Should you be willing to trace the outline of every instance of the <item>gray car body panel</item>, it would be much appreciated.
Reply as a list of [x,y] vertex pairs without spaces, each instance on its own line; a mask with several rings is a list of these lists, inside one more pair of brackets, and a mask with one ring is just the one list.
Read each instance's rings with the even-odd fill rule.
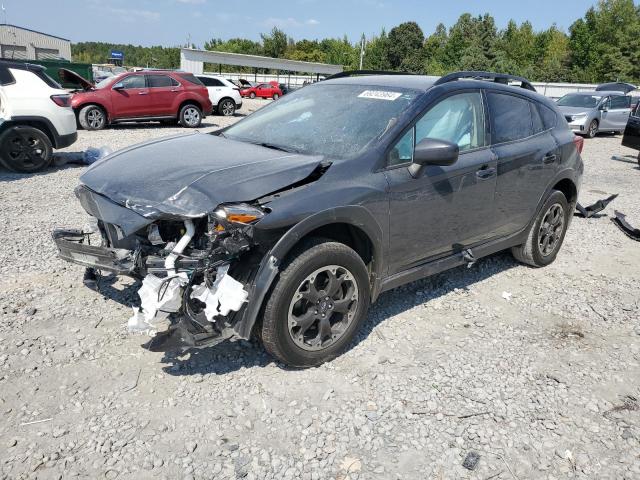
[[150,220],[164,217],[187,218],[202,217],[223,203],[253,200],[302,180],[311,174],[322,161],[324,157],[300,155],[235,141],[208,134],[194,133],[155,140],[123,150],[104,158],[90,167],[80,178],[80,182],[90,190]]

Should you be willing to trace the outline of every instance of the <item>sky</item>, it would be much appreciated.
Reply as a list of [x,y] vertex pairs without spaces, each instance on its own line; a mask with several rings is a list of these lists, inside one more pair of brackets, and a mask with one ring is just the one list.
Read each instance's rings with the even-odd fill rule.
[[282,29],[294,39],[317,39],[348,36],[351,41],[358,41],[363,32],[368,36],[376,34],[384,27],[387,31],[405,21],[416,21],[428,36],[441,21],[448,27],[463,13],[482,14],[486,12],[495,17],[498,28],[503,28],[511,18],[520,23],[528,19],[536,29],[543,29],[555,24],[565,30],[591,6],[597,0],[334,0],[288,0],[284,1],[224,0],[3,0],[4,14],[9,23],[69,39],[73,42],[88,41],[100,41],[126,44],[175,46],[187,43],[188,39],[199,47],[212,38],[244,37],[259,40],[261,32],[268,32],[275,26]]

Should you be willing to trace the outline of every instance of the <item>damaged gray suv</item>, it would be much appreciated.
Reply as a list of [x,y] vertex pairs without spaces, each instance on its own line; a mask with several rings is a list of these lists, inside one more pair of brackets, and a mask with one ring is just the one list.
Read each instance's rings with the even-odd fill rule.
[[129,329],[152,335],[146,346],[155,351],[210,346],[230,338],[260,338],[268,352],[286,364],[299,367],[313,366],[334,358],[349,345],[365,319],[370,305],[383,291],[509,248],[519,261],[539,267],[552,263],[561,247],[576,201],[582,173],[581,147],[554,103],[537,94],[526,79],[485,72],[460,72],[440,78],[348,72],[294,92],[225,129],[212,134],[190,133],[151,141],[116,152],[88,168],[75,192],[93,223],[83,230],[57,230],[53,233],[61,258],[93,269],[141,279],[140,304],[129,320]]

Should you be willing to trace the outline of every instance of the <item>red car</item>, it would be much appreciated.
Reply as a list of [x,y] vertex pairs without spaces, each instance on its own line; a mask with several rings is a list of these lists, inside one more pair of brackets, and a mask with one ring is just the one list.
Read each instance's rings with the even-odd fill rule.
[[153,71],[127,72],[104,80],[95,85],[66,70],[63,74],[68,82],[73,75],[76,84],[81,86],[82,90],[73,95],[71,103],[80,124],[85,130],[99,130],[112,123],[127,121],[144,121],[157,120],[171,122],[178,121],[182,126],[190,128],[198,127],[205,116],[212,113],[212,105],[206,87],[191,73],[171,71]]
[[278,99],[283,94],[280,88],[276,85],[269,83],[263,83],[256,86],[248,88],[242,89],[240,92],[243,97],[256,98],[256,97]]

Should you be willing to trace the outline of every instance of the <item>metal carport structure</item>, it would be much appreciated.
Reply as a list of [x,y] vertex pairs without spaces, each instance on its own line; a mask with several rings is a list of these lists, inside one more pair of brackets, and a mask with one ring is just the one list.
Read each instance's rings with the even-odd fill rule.
[[302,72],[320,75],[330,75],[344,71],[342,65],[338,65],[310,62],[243,54],[181,48],[180,55],[180,69],[195,74],[203,74],[203,63],[259,68],[288,72]]

